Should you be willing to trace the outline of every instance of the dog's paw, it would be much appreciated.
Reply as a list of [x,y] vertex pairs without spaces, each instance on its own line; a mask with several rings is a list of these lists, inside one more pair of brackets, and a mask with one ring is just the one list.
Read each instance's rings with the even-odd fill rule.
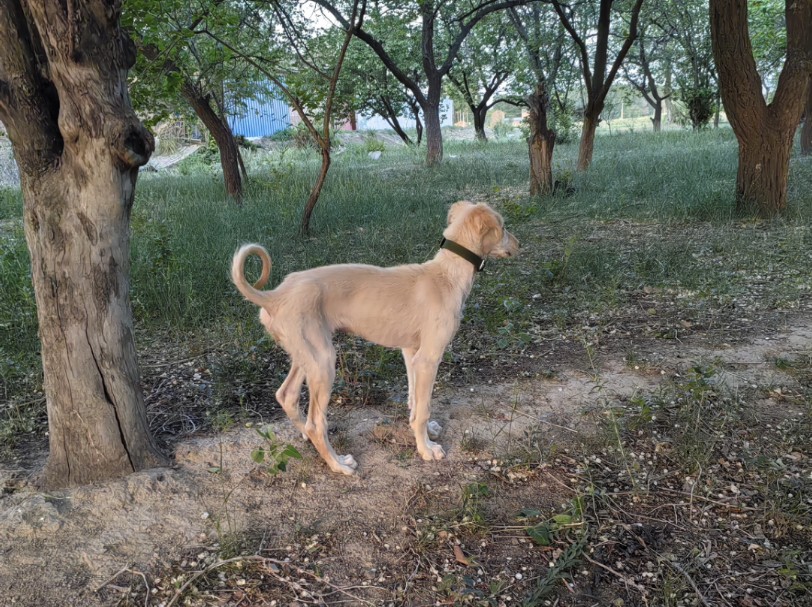
[[445,452],[442,446],[438,444],[431,441],[427,441],[426,446],[426,450],[420,453],[421,457],[426,461],[434,461],[443,459],[445,456]]
[[440,436],[443,431],[443,427],[437,422],[432,420],[428,422],[427,427],[427,431],[429,439],[436,440]]
[[351,468],[356,469],[358,466],[357,462],[351,454],[345,455],[338,455],[337,458],[340,464],[351,467]]
[[336,461],[331,467],[334,472],[338,472],[347,475],[353,475],[355,472],[358,465],[353,456],[348,454],[349,455],[339,455],[336,457]]

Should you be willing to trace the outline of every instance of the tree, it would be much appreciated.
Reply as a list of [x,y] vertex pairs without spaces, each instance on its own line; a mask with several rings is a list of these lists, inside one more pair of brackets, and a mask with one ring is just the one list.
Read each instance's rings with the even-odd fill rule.
[[672,56],[671,66],[674,70],[679,99],[684,103],[688,120],[695,131],[706,126],[718,108],[718,85],[711,44],[706,0],[668,0],[658,7],[657,18],[662,28],[669,30],[678,50]]
[[[357,112],[377,114],[383,118],[406,145],[420,145],[422,132],[419,110],[409,90],[401,82],[397,80],[369,47],[358,40],[354,40],[349,47],[339,85],[343,95],[351,95],[354,99],[354,108]],[[416,82],[420,81],[420,65],[415,59],[418,49],[413,45],[414,40],[407,37],[400,37],[387,42],[387,48],[390,53],[399,55],[398,61]],[[406,115],[413,115],[417,132],[415,141],[407,134],[401,120]],[[414,59],[409,67],[409,58]]]
[[804,121],[801,130],[800,140],[801,154],[805,156],[812,154],[812,84],[811,82],[808,88]]
[[[562,23],[578,48],[587,99],[583,114],[583,122],[577,167],[578,172],[587,170],[592,161],[595,134],[605,102],[606,98],[618,71],[637,35],[637,25],[643,0],[635,0],[629,11],[628,23],[624,23],[624,33],[612,32],[612,11],[614,0],[600,0],[596,15],[594,11],[594,3],[590,0],[570,6],[563,5],[557,0],[551,1]],[[609,65],[609,50],[610,40],[616,36],[623,40],[613,62]],[[587,36],[584,31],[578,32],[576,17],[580,19],[583,29],[595,32],[594,40],[587,41]],[[594,51],[592,63],[589,56],[590,49]]]
[[138,168],[147,162],[153,149],[153,138],[134,115],[127,92],[126,73],[135,61],[135,47],[119,26],[121,3],[96,1],[62,3],[55,0],[5,0],[0,5],[0,119],[5,124],[19,168],[24,202],[24,222],[37,305],[49,427],[50,452],[42,475],[45,486],[56,487],[107,479],[156,465],[163,461],[150,437],[139,379],[129,297],[129,222]]
[[739,143],[739,160],[736,187],[736,202],[738,211],[770,217],[784,210],[787,204],[787,183],[790,156],[794,135],[807,101],[812,69],[812,0],[785,0],[787,39],[787,54],[771,104],[765,101],[749,35],[747,0],[710,0],[711,37],[725,111]]
[[485,124],[487,113],[499,100],[495,95],[512,73],[515,63],[515,46],[509,43],[508,33],[512,28],[509,21],[500,14],[496,13],[483,20],[472,32],[462,45],[448,77],[472,113],[476,138],[480,141],[486,141]]
[[[195,36],[195,28],[204,27],[227,39],[235,39],[239,31],[256,29],[257,14],[244,5],[222,0],[214,0],[193,11],[187,2],[176,0],[157,3],[144,0],[127,3],[123,18],[125,26],[134,33],[136,43],[141,53],[134,70],[133,89],[140,111],[152,113],[157,120],[169,114],[186,113],[182,102],[187,103],[212,137],[218,147],[226,192],[237,203],[241,202],[245,172],[238,145],[228,122],[226,92],[228,88],[233,99],[242,100],[256,93],[256,71],[249,66],[238,62],[228,49],[206,37]],[[156,113],[157,106],[163,110]]]
[[527,119],[529,127],[528,148],[530,168],[530,195],[549,195],[553,190],[552,158],[557,135],[551,127],[549,118],[551,102],[550,91],[555,91],[557,79],[564,55],[564,39],[566,35],[559,24],[551,24],[547,16],[548,11],[544,11],[540,5],[536,3],[519,8],[513,8],[509,10],[510,19],[524,47],[527,69],[524,77],[520,74],[518,79],[529,91],[523,96],[522,103],[528,107],[529,113]]
[[665,101],[672,95],[667,86],[658,85],[657,80],[663,66],[669,69],[671,64],[668,46],[670,39],[670,32],[665,31],[656,24],[646,20],[640,25],[637,39],[634,46],[634,52],[630,53],[627,60],[623,65],[624,75],[627,81],[638,91],[653,110],[652,125],[655,133],[661,131],[663,108]]
[[[202,24],[195,29],[196,33],[210,38],[262,74],[286,96],[299,116],[318,148],[322,159],[321,169],[306,203],[300,228],[300,234],[308,234],[312,215],[319,198],[331,164],[331,146],[330,129],[338,82],[346,54],[355,31],[363,23],[366,7],[366,0],[353,0],[350,19],[340,37],[331,37],[330,32],[312,28],[310,18],[306,15],[300,0],[293,0],[289,4],[278,2],[272,4],[270,13],[260,11],[260,23],[267,34],[267,48],[241,45],[233,35],[230,42]],[[310,115],[314,107],[322,122],[320,131],[315,124],[315,116]],[[289,55],[292,48],[293,53],[288,62],[271,60],[282,55]],[[334,40],[340,40],[340,48],[336,51]],[[281,39],[275,40],[274,34],[281,31]],[[273,73],[265,64],[272,66],[278,71]]]
[[[440,110],[444,79],[450,71],[461,46],[476,24],[488,15],[497,11],[526,3],[531,0],[481,0],[473,6],[439,0],[421,0],[394,5],[376,4],[363,25],[355,29],[355,35],[372,49],[396,78],[409,89],[419,105],[424,117],[427,147],[426,165],[431,166],[442,162],[443,150]],[[385,41],[416,34],[415,29],[418,23],[419,29],[423,82],[417,82],[387,49]],[[342,12],[337,0],[314,0],[320,6],[347,31],[352,28],[351,23]]]

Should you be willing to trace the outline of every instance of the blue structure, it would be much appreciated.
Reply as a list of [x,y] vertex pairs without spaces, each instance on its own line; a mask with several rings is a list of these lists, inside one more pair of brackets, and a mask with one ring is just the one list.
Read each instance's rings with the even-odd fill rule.
[[291,126],[290,108],[284,97],[270,82],[258,82],[255,86],[255,93],[252,98],[230,103],[231,109],[228,113],[228,122],[235,136],[243,136],[249,138],[257,138],[270,136]]

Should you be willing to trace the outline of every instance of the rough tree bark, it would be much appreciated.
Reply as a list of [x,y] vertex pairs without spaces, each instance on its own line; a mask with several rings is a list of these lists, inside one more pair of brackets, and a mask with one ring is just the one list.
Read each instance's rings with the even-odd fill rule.
[[[139,51],[152,62],[161,61],[162,68],[165,73],[179,75],[182,79],[180,92],[211,135],[218,147],[226,192],[237,204],[241,204],[244,180],[248,178],[246,169],[235,138],[222,109],[215,101],[210,91],[202,91],[189,76],[185,74],[174,60],[165,56],[157,46],[145,43],[137,38],[135,42]],[[204,16],[200,15],[185,29],[191,32],[204,20]]]
[[0,4],[0,119],[6,125],[20,171],[24,205],[24,222],[37,305],[49,427],[50,453],[41,477],[47,488],[86,483],[127,474],[164,462],[149,434],[144,402],[140,387],[129,297],[129,222],[138,167],[146,163],[154,147],[153,139],[132,111],[125,76],[135,60],[135,47],[119,27],[121,2],[37,0],[7,0]]
[[239,205],[242,200],[242,176],[240,170],[240,151],[227,120],[215,111],[211,102],[211,95],[200,93],[191,82],[186,81],[181,88],[181,92],[200,120],[209,132],[214,140],[220,153],[220,165],[223,169],[223,178],[226,188],[226,193]]
[[181,89],[182,94],[211,135],[218,147],[226,192],[237,204],[241,203],[243,190],[242,186],[241,159],[236,140],[226,119],[217,112],[212,105],[211,95],[200,92],[190,81],[185,80]]
[[547,113],[549,101],[544,81],[538,83],[533,94],[528,96],[526,101],[529,108],[528,120],[530,128],[530,134],[528,141],[530,164],[530,192],[531,196],[551,194],[553,190],[552,161],[556,135],[548,126]]
[[[516,31],[524,45],[529,65],[536,79],[536,84],[532,92],[524,101],[529,110],[528,122],[530,127],[530,134],[528,138],[528,147],[530,167],[530,196],[550,194],[554,191],[554,183],[552,169],[552,160],[557,134],[549,128],[548,115],[550,104],[550,91],[555,89],[554,82],[563,58],[563,35],[558,37],[550,60],[545,67],[540,50],[541,44],[538,35],[531,35],[520,14],[516,9],[511,8],[508,13]],[[540,10],[537,4],[530,9],[530,24],[537,25],[540,21]]]
[[721,95],[729,121],[739,142],[739,162],[736,186],[736,203],[738,212],[772,217],[787,207],[787,182],[793,137],[806,103],[812,68],[812,0],[785,0],[787,32],[787,58],[779,78],[773,101],[768,105],[763,97],[760,78],[753,55],[748,29],[747,0],[710,0],[711,32],[713,51],[718,71]]
[[443,157],[443,141],[441,127],[440,105],[441,101],[442,87],[440,78],[429,79],[428,92],[426,103],[422,105],[423,115],[425,123],[425,130],[427,151],[426,162],[426,166],[434,166],[440,163]]
[[805,156],[812,154],[812,82],[810,82],[808,88],[804,122],[801,129],[800,140],[801,154]]

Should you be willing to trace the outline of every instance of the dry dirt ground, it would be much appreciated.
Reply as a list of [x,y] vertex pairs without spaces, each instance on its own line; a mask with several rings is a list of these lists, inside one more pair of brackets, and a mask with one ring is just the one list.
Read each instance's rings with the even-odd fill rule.
[[[107,483],[49,493],[38,491],[26,481],[30,470],[0,470],[0,605],[30,606],[163,605],[275,605],[346,604],[350,605],[519,604],[568,556],[563,544],[537,545],[526,534],[527,523],[542,513],[571,512],[572,499],[585,467],[569,464],[578,457],[568,446],[589,441],[609,403],[627,403],[656,392],[698,364],[712,363],[720,371],[716,377],[733,393],[764,385],[779,392],[759,391],[760,406],[776,411],[777,419],[809,415],[808,405],[782,397],[797,393],[797,378],[775,360],[793,361],[812,352],[812,323],[801,319],[775,332],[725,346],[673,341],[638,355],[639,364],[618,354],[604,356],[585,371],[566,370],[551,377],[463,387],[438,386],[433,417],[445,427],[440,439],[449,456],[444,462],[426,463],[415,457],[401,396],[369,407],[332,406],[330,419],[336,451],[353,453],[360,465],[356,477],[332,475],[284,419],[272,424],[279,441],[292,444],[304,455],[280,475],[269,474],[249,456],[264,440],[251,428],[240,427],[218,435],[186,440],[175,445],[174,465]],[[740,590],[711,596],[712,588],[679,565],[642,559],[636,572],[623,567],[622,558],[606,554],[608,539],[597,533],[568,582],[557,579],[555,591],[566,591],[562,604],[605,605],[809,605],[810,597],[762,578],[762,594],[744,586],[760,583],[742,574]],[[624,526],[640,543],[656,550],[664,536],[679,534],[682,522],[667,509]],[[740,554],[751,561],[770,547],[750,526]],[[809,444],[788,455],[808,478],[810,473]],[[655,593],[646,589],[646,576],[666,576],[673,590],[661,579]],[[730,494],[700,498],[730,509]],[[725,517],[747,516],[748,508],[737,501],[737,509],[724,511]],[[702,537],[686,538],[696,552],[708,551]],[[555,593],[544,603],[540,592],[536,604],[560,604]],[[736,549],[720,556],[736,563]],[[563,518],[559,525],[578,524],[576,517]],[[623,558],[633,558],[634,550],[628,547]]]

